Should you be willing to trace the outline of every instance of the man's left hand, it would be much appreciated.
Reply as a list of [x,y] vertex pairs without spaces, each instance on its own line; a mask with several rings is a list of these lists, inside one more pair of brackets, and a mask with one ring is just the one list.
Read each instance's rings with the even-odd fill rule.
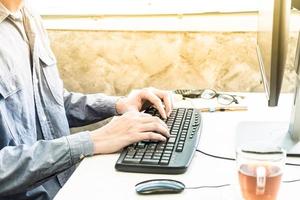
[[159,112],[161,116],[165,119],[169,116],[172,110],[172,100],[171,93],[167,91],[161,90],[155,88],[149,87],[151,88],[146,88],[138,90],[133,90],[127,97],[121,98],[117,101],[116,107],[117,113],[122,114],[128,111],[132,111],[133,110],[138,111],[142,111],[141,110],[143,106],[147,101],[151,103]]

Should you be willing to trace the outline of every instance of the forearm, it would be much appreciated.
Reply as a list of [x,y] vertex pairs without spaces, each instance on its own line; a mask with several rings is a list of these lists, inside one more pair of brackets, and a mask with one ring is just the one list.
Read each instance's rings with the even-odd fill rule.
[[89,133],[82,133],[48,141],[42,140],[30,145],[7,146],[0,150],[0,196],[5,196],[14,193],[20,192],[34,186],[45,179],[54,175],[70,167],[80,161],[81,158],[92,154],[93,146],[89,137]]
[[86,95],[78,93],[72,93],[65,90],[64,97],[64,102],[66,113],[69,123],[70,127],[76,127],[86,125],[103,120],[110,117],[117,115],[116,108],[116,102],[119,97],[108,96],[101,94],[90,94]]

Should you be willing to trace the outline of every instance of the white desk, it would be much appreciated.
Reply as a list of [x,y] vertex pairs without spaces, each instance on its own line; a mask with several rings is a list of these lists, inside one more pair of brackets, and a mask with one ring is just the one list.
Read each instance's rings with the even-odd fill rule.
[[[56,197],[55,200],[104,199],[181,199],[194,199],[217,200],[238,199],[238,189],[235,162],[231,161],[222,160],[206,156],[196,152],[193,161],[185,174],[179,175],[168,175],[146,174],[119,172],[115,170],[114,166],[119,154],[107,155],[101,155],[84,159],[72,176]],[[208,153],[222,156],[235,157],[235,140],[236,128],[239,122],[246,121],[274,121],[289,122],[292,99],[292,94],[285,94],[281,96],[279,106],[271,108],[267,107],[267,105],[264,93],[246,93],[246,98],[243,103],[248,106],[248,111],[235,112],[237,111],[227,112],[202,113],[203,121],[203,125],[200,142],[198,148]],[[186,190],[179,194],[141,196],[136,193],[134,187],[138,182],[154,178],[169,178],[181,181],[187,186],[218,185],[229,183],[233,184],[233,186],[215,189],[206,189]],[[300,182],[294,183],[282,183],[278,199],[291,200],[300,199]],[[300,179],[300,167],[287,166],[282,180]],[[300,163],[300,159],[289,160],[288,162]],[[200,106],[200,103],[195,101],[195,105]],[[178,102],[179,106],[184,102]]]

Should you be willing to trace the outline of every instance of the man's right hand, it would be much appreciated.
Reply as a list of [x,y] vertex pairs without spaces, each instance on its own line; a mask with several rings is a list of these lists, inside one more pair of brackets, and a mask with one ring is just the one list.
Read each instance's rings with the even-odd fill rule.
[[166,124],[162,120],[157,117],[154,117],[148,114],[142,113],[135,111],[131,111],[126,113],[121,116],[114,117],[108,124],[98,129],[91,132],[91,137],[94,144],[94,154],[105,154],[112,153],[116,152],[129,145],[143,140],[160,141],[166,141],[166,137],[169,137],[169,131]]

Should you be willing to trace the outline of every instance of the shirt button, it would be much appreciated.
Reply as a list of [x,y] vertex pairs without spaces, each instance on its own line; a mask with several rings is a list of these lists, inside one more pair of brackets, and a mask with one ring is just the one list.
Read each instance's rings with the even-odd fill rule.
[[42,116],[42,120],[44,121],[48,121],[47,120],[46,116]]

